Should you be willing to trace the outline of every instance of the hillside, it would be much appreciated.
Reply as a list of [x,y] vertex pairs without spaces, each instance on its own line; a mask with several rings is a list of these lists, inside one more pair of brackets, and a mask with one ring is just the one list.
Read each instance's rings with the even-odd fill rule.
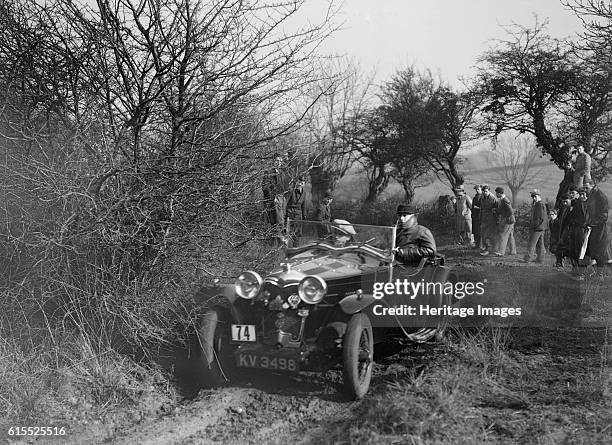
[[[472,187],[477,183],[481,184],[486,183],[494,187],[499,185],[504,186],[500,173],[502,168],[491,168],[486,162],[484,150],[480,150],[465,155],[459,170],[464,174],[466,188],[469,194],[473,194]],[[535,164],[533,168],[537,171],[537,180],[531,184],[519,193],[518,202],[529,202],[529,189],[537,188],[541,191],[544,201],[553,201],[556,196],[558,185],[562,178],[563,174],[554,164],[543,159]],[[363,199],[367,191],[367,180],[364,173],[356,169],[341,180],[335,191],[335,195],[338,200],[347,201]],[[453,193],[447,183],[435,179],[432,183],[424,187],[416,188],[416,202],[427,202],[440,195]],[[383,195],[382,199],[404,194],[401,186],[393,181]],[[608,197],[612,198],[612,181],[601,182],[600,187]],[[506,193],[510,196],[509,189]]]

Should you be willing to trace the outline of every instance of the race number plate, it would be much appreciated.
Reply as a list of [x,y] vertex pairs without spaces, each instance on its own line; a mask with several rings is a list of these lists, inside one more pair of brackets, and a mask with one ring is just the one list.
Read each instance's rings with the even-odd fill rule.
[[240,342],[256,342],[255,325],[240,325],[232,324],[231,328],[232,330],[232,340]]
[[274,356],[245,353],[238,353],[236,357],[238,367],[257,368],[284,371],[299,371],[299,361],[294,358],[290,358],[279,356]]

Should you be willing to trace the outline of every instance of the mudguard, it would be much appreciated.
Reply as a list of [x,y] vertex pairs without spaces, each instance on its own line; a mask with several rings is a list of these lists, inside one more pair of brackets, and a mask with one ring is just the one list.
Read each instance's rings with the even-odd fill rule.
[[212,285],[200,288],[196,294],[196,300],[200,303],[201,307],[209,308],[218,307],[230,313],[232,318],[235,323],[241,323],[242,317],[239,310],[234,303],[240,298],[235,294],[234,285]]
[[208,302],[211,299],[217,297],[223,297],[232,304],[235,302],[238,297],[235,293],[234,284],[230,284],[228,285],[213,285],[204,287],[199,289],[196,295],[196,298],[204,303]]
[[377,300],[373,295],[369,294],[363,294],[359,296],[357,294],[353,294],[347,296],[340,301],[339,305],[344,313],[351,315],[361,311]]

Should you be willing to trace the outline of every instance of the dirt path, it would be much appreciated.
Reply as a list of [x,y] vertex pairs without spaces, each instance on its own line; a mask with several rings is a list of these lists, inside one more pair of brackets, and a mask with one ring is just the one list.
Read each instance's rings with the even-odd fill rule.
[[[186,400],[169,413],[139,421],[128,427],[122,426],[93,429],[76,443],[159,444],[282,444],[350,443],[348,432],[368,417],[374,440],[367,436],[367,443],[402,443],[416,433],[407,426],[389,428],[393,434],[385,437],[388,421],[371,410],[384,411],[384,405],[396,402],[393,391],[412,387],[434,370],[446,381],[460,381],[461,373],[455,377],[458,362],[474,373],[474,378],[483,380],[474,386],[457,386],[454,394],[467,400],[439,416],[456,420],[453,413],[465,414],[468,424],[475,421],[474,427],[465,433],[479,439],[490,437],[499,440],[521,443],[519,432],[533,430],[536,436],[550,432],[552,438],[571,438],[567,430],[580,431],[587,442],[598,443],[609,433],[612,440],[612,425],[605,421],[612,413],[612,354],[609,316],[612,312],[612,280],[592,281],[598,288],[588,291],[606,304],[596,312],[589,303],[588,310],[573,327],[521,329],[514,331],[512,340],[502,352],[484,349],[475,340],[467,346],[460,339],[451,344],[429,344],[410,347],[387,359],[377,361],[371,389],[363,402],[348,401],[342,391],[340,370],[332,370],[324,374],[306,373],[300,375],[255,373],[239,378],[230,387],[200,391],[193,400]],[[538,274],[550,271],[549,265],[541,265],[538,270],[529,269],[505,258],[494,265],[498,274],[512,276],[517,284],[508,288],[511,292],[522,282],[539,281]],[[490,265],[467,253],[457,261],[483,270]],[[432,439],[452,443],[464,436],[438,437],[432,426]],[[595,320],[600,327],[606,316],[608,328],[589,329],[588,325]],[[428,404],[432,397],[424,392],[417,403]],[[516,368],[506,375],[503,370],[506,361]],[[535,406],[542,412],[541,419],[532,420]],[[494,375],[488,375],[486,369],[503,369]],[[590,386],[597,387],[597,393],[587,394]],[[528,277],[521,278],[519,271],[528,272]],[[404,418],[395,421],[401,426]]]
[[144,422],[114,437],[111,441],[118,444],[150,444],[247,443],[251,444],[272,443],[325,443],[326,425],[345,420],[353,404],[344,399],[338,384],[339,372],[332,371],[323,376],[309,373],[297,376],[285,375],[257,375],[248,381],[240,379],[235,386],[213,390],[202,390],[196,399],[183,405],[174,414]]

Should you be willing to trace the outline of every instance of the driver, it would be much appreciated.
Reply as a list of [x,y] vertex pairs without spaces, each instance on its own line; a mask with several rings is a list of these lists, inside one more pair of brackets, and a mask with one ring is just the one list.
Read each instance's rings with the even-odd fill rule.
[[334,219],[332,222],[332,226],[333,242],[335,247],[344,247],[346,243],[352,240],[354,235],[356,235],[356,232],[354,228],[348,221],[340,219]]
[[416,212],[414,207],[406,205],[399,205],[397,209],[397,220],[398,229],[396,237],[395,254],[395,259],[401,263],[412,266],[418,266],[422,259],[436,254],[436,246],[434,238],[430,230],[425,227],[418,224]]

